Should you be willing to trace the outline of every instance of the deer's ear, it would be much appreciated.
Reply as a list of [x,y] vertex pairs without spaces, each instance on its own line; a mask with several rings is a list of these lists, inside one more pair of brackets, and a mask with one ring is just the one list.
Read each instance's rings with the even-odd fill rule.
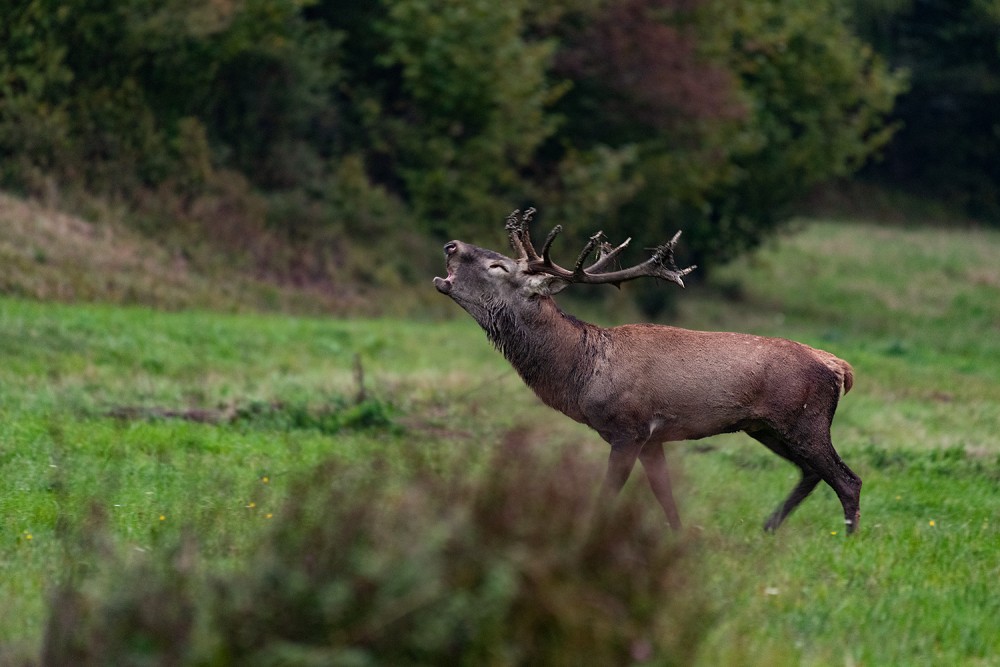
[[547,274],[528,274],[524,283],[524,288],[527,293],[531,294],[547,296],[555,294],[561,291],[570,284],[567,281],[559,277]]

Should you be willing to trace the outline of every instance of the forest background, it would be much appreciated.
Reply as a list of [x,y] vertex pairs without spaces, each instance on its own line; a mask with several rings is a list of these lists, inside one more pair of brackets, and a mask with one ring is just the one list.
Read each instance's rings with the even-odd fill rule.
[[[600,227],[610,235],[657,241],[683,228],[688,261],[712,268],[759,244],[805,205],[927,207],[929,201],[943,202],[953,216],[1000,222],[1000,4],[994,0],[856,2],[785,0],[559,0],[540,7],[525,0],[415,0],[342,2],[327,0],[158,1],[29,0],[3,11],[0,40],[0,187],[91,219],[113,217],[170,245],[178,262],[235,262],[272,282],[315,289],[326,309],[365,307],[368,290],[391,291],[425,279],[431,265],[411,251],[415,244],[458,237],[497,247],[504,214],[530,203],[541,208],[541,225],[563,223],[580,240]],[[636,292],[649,316],[664,308],[664,290]]]

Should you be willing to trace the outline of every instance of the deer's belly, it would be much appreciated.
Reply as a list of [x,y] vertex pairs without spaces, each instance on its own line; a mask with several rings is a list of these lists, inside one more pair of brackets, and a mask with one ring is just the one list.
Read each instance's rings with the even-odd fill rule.
[[750,425],[738,419],[735,415],[717,414],[686,415],[682,417],[669,413],[657,413],[649,420],[649,440],[663,442],[685,440],[695,440],[723,433],[730,433],[744,430]]

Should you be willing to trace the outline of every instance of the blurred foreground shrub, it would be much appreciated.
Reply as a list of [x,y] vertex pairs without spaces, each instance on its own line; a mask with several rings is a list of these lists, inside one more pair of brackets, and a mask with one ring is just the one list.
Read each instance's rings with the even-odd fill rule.
[[624,498],[611,513],[593,516],[596,472],[567,453],[544,456],[529,449],[520,434],[509,435],[484,474],[470,480],[467,462],[444,476],[415,463],[405,481],[379,464],[368,470],[329,462],[291,488],[284,511],[273,519],[275,527],[240,566],[210,573],[193,539],[177,539],[181,546],[156,562],[106,567],[107,575],[66,584],[55,596],[46,638],[45,664],[385,665],[430,664],[555,665],[648,663],[667,665],[690,664],[709,626],[710,616],[693,580],[683,541],[669,534],[653,504]]

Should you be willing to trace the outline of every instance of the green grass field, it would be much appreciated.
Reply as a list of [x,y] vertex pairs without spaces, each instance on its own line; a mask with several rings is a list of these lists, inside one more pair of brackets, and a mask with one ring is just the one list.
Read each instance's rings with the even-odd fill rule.
[[[482,474],[505,433],[520,428],[534,442],[572,455],[594,470],[594,495],[608,448],[595,434],[540,405],[457,305],[454,320],[351,320],[61,305],[0,298],[0,662],[31,662],[39,656],[52,589],[69,576],[83,580],[113,563],[117,568],[173,548],[184,533],[196,537],[204,567],[218,573],[237,568],[276,520],[295,479],[330,458],[368,470],[378,468],[380,485],[404,480],[415,462],[443,469],[457,461],[467,462],[470,476]],[[842,456],[863,479],[861,531],[845,539],[839,504],[829,487],[819,488],[774,536],[761,533],[761,523],[797,480],[796,470],[739,433],[669,448],[694,561],[692,590],[711,608],[713,621],[697,657],[701,665],[1000,665],[1000,292],[1000,233],[974,230],[902,229],[859,224],[811,223],[801,231],[712,275],[711,286],[680,292],[674,324],[785,336],[827,349],[855,365],[856,387],[841,402],[832,436]],[[656,507],[637,474],[635,497]]]

